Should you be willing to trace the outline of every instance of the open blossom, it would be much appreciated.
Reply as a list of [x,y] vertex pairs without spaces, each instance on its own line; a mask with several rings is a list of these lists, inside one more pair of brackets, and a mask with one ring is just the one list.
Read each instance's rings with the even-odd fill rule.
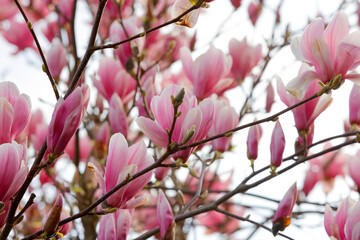
[[249,45],[245,37],[241,42],[233,38],[229,44],[229,53],[232,58],[233,62],[231,69],[231,73],[233,74],[236,81],[240,83],[244,81],[245,78],[258,63],[263,59],[261,45],[253,46]]
[[[225,100],[216,100],[214,104],[214,120],[211,128],[209,132],[209,137],[225,132],[231,129],[236,127],[239,121],[238,116],[234,108],[230,106]],[[225,137],[214,139],[211,143],[213,150],[222,152],[226,151],[229,147],[232,137]]]
[[136,85],[136,81],[130,76],[117,60],[110,58],[103,58],[100,62],[98,74],[99,76],[99,80],[93,78],[93,83],[96,88],[100,94],[110,102],[111,98],[115,92],[118,94],[124,104],[128,103],[132,99],[135,92]]
[[[212,99],[204,99],[198,106],[196,97],[191,95],[187,92],[185,92],[182,104],[179,107],[178,111],[183,113],[178,117],[177,117],[173,133],[171,137],[172,141],[180,144],[184,141],[189,132],[192,132],[192,136],[190,139],[186,139],[188,144],[204,139],[208,133],[213,122],[214,110],[214,105]],[[174,116],[174,107],[171,100],[171,96],[176,96],[181,91],[181,87],[176,85],[170,85],[163,90],[160,96],[154,96],[151,102],[151,110],[155,117],[155,121],[144,117],[140,117],[137,119],[137,123],[140,129],[156,144],[162,147],[166,148],[169,143],[168,140],[168,135],[166,131],[171,129]],[[186,161],[195,148],[185,149],[172,155],[175,160],[180,158],[184,161]]]
[[25,49],[26,48],[31,48],[37,51],[37,50],[34,45],[34,41],[32,36],[26,23],[24,22],[19,22],[13,18],[11,19],[10,20],[10,24],[8,28],[4,30],[2,30],[2,34],[5,39],[10,43],[17,46],[18,50],[15,54]]
[[322,18],[317,18],[308,25],[301,37],[295,37],[291,44],[291,48],[296,58],[305,62],[314,67],[314,69],[309,69],[301,73],[287,85],[287,90],[299,98],[303,98],[308,85],[315,79],[321,80],[325,84],[339,74],[341,74],[341,80],[349,79],[355,82],[360,82],[360,75],[349,71],[353,70],[358,66],[360,58],[360,30],[349,34],[349,25],[346,13],[338,12],[326,28]]
[[30,120],[31,114],[30,110],[31,106],[29,97],[24,94],[20,94],[18,89],[14,83],[5,81],[7,82],[0,82],[0,121],[1,125],[0,132],[0,144],[5,143],[10,143],[25,130]]
[[15,4],[14,5],[12,0],[0,0],[0,21],[1,21],[12,18],[18,11],[18,10]]
[[131,226],[131,215],[128,209],[121,209],[113,213],[112,213],[101,216],[98,236],[98,240],[126,240]]
[[160,189],[158,198],[157,207],[157,217],[160,230],[161,239],[174,239],[175,224],[173,215],[171,207],[165,195],[161,189]]
[[181,58],[185,75],[189,78],[193,85],[194,93],[199,99],[203,99],[210,96],[214,93],[219,93],[230,85],[234,80],[226,77],[230,71],[232,64],[232,60],[230,56],[226,56],[222,51],[212,46],[211,45],[207,52],[198,57],[195,61],[192,60],[190,50],[185,47],[181,49]]
[[360,86],[354,84],[354,85],[351,91],[349,99],[349,120],[350,124],[355,124],[360,125]]
[[88,105],[90,93],[89,88],[86,84],[82,87],[77,87],[66,99],[60,98],[56,104],[49,127],[47,138],[48,151],[55,154],[60,155],[64,150],[73,135],[78,128],[81,123]]
[[360,190],[360,175],[358,174],[360,170],[360,151],[358,151],[356,155],[356,156],[349,158],[347,162],[348,171],[350,176],[354,182],[357,187],[358,191]]
[[[328,94],[323,94],[320,98],[316,98],[301,105],[293,109],[292,110],[294,117],[295,121],[295,125],[298,131],[303,130],[310,130],[311,125],[312,126],[315,119],[331,104],[332,100],[331,96]],[[284,85],[282,81],[278,77],[277,84],[277,91],[282,101],[289,107],[293,105],[298,103],[303,100],[310,97],[316,93],[321,90],[321,86],[320,86],[314,81],[308,85],[307,89],[303,98],[299,99],[292,95],[287,93]],[[307,66],[302,66],[305,68]],[[299,71],[302,72],[302,70]]]
[[1,181],[0,190],[0,201],[6,203],[19,189],[25,180],[27,174],[26,159],[26,147],[15,142],[11,143],[5,143],[0,145],[0,183]]
[[[357,238],[350,238],[354,229],[359,235],[359,227],[354,228],[354,225],[351,223],[354,223],[354,218],[349,216],[359,216],[360,212],[359,206],[360,207],[359,203],[356,202],[349,198],[345,198],[341,203],[337,210],[336,214],[334,215],[331,208],[327,204],[325,208],[324,221],[324,225],[326,232],[332,239],[341,240],[348,240],[359,239]],[[349,222],[348,226],[345,225]],[[357,221],[359,223],[359,217]]]
[[[336,153],[327,153],[321,156],[310,161],[310,165],[306,174],[303,187],[301,191],[307,196],[318,182],[321,181],[323,184],[323,189],[325,193],[329,193],[332,190],[335,178],[338,176],[344,177],[345,175],[343,168],[348,159],[348,156],[338,152]],[[324,149],[330,148],[330,145],[325,145]]]
[[[196,2],[196,0],[175,0],[174,4],[171,11],[171,17],[174,18],[178,17],[180,15],[193,6]],[[198,17],[200,13],[200,9],[196,9],[185,15],[182,19],[182,20],[177,22],[176,24],[182,25],[190,28],[194,27],[198,19]]]
[[295,205],[297,198],[298,193],[296,183],[294,183],[289,189],[286,193],[283,198],[280,202],[276,212],[274,216],[273,223],[272,231],[274,236],[276,236],[279,231],[284,231],[286,227],[290,225],[291,221],[290,217],[292,213],[294,205]]
[[[105,194],[128,177],[142,170],[152,164],[153,160],[151,156],[147,155],[147,150],[144,142],[140,141],[129,147],[126,140],[122,134],[116,133],[110,138],[109,149],[104,178],[97,167],[91,163],[88,164],[95,172],[99,182],[102,193]],[[145,196],[140,196],[135,198],[135,196],[150,180],[152,174],[152,170],[132,181],[107,198],[107,204],[112,207],[128,209],[126,208],[133,208],[141,204],[146,200]]]

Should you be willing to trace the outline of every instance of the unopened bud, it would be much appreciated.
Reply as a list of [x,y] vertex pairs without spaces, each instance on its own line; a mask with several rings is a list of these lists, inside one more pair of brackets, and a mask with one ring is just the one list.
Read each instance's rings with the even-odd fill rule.
[[176,96],[177,97],[175,97],[172,99],[173,103],[174,106],[177,107],[181,105],[183,101],[185,93],[185,91],[183,87]]
[[30,29],[32,29],[32,25],[30,21],[28,21],[27,24],[28,29],[32,30]]
[[194,124],[191,128],[186,134],[182,142],[182,144],[186,144],[193,136],[195,133],[195,127]]
[[185,198],[183,194],[182,191],[178,190],[177,192],[177,196],[179,200],[182,205],[185,205],[185,201],[186,203]]
[[205,190],[200,196],[201,199],[205,199],[206,198],[208,194],[208,190]]
[[189,169],[188,167],[190,175],[196,178],[198,178],[197,174],[196,173],[193,169],[189,167]]
[[332,89],[336,89],[340,87],[341,85],[341,80],[342,76],[343,75],[339,74],[337,75],[333,78],[330,80],[329,84],[329,88]]
[[134,64],[132,57],[131,57],[126,61],[125,68],[127,72],[128,72],[132,71],[135,65]]
[[43,230],[46,235],[47,236],[56,233],[57,229],[58,229],[58,225],[60,221],[61,211],[62,213],[63,200],[61,195],[59,195],[47,219],[43,228]]
[[13,225],[14,226],[15,226],[20,223],[22,223],[20,222],[24,219],[24,215],[21,215],[20,217],[16,219]]

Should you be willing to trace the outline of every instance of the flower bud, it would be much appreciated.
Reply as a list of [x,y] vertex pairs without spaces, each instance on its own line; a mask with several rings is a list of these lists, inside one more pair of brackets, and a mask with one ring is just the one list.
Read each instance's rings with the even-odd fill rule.
[[59,195],[52,209],[51,210],[49,215],[44,225],[43,230],[46,235],[46,236],[53,235],[57,231],[60,220],[61,212],[62,212],[63,200],[61,195]]

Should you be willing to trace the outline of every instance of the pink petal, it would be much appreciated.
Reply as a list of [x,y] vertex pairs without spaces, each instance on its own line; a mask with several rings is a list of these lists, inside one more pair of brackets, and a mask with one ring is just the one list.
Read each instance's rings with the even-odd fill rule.
[[321,72],[323,82],[326,83],[332,79],[335,75],[335,73],[333,63],[331,56],[331,53],[329,47],[326,42],[322,39],[315,39],[313,43],[312,50],[313,56],[316,61],[316,64],[314,63],[315,68],[317,72]]
[[0,144],[7,143],[11,141],[10,135],[11,131],[11,127],[14,120],[14,111],[12,106],[5,98],[1,97],[0,98]]
[[111,189],[117,184],[119,175],[124,168],[128,165],[128,145],[126,140],[122,134],[118,133],[116,133],[111,137],[109,145],[109,151],[107,159],[105,174],[106,182],[106,187],[107,191]]
[[347,36],[349,31],[349,24],[348,19],[345,13],[339,11],[327,26],[324,32],[324,39],[329,47],[330,49],[332,59],[334,60],[335,56],[336,50],[341,40]]
[[139,117],[136,121],[139,127],[144,133],[147,137],[148,137],[156,144],[160,146],[165,148],[168,144],[168,136],[164,129],[159,126],[159,124],[148,118],[143,117]]
[[160,190],[159,193],[157,204],[157,215],[161,238],[164,238],[173,220],[173,215],[171,207],[167,199],[162,190]]
[[128,127],[127,121],[127,117],[123,106],[123,103],[117,93],[114,93],[110,101],[109,114],[108,114],[110,125],[114,133],[119,133],[123,134],[125,138],[127,137]]
[[313,56],[312,50],[315,39],[322,39],[323,37],[324,27],[324,23],[322,19],[323,18],[317,18],[309,24],[305,30],[301,39],[300,43],[300,47],[303,58],[305,59],[312,64],[316,64],[316,61]]
[[105,180],[102,174],[99,170],[93,163],[89,162],[88,165],[88,167],[93,171],[94,171],[96,177],[98,181],[103,194],[107,193],[106,192],[106,189]]
[[298,99],[303,99],[307,90],[307,89],[311,82],[317,79],[321,79],[321,77],[315,72],[310,70],[301,74],[294,79],[289,82],[286,86],[286,90]]
[[119,210],[116,222],[116,240],[126,240],[126,238],[130,230],[131,224],[131,216],[129,211],[127,210]]

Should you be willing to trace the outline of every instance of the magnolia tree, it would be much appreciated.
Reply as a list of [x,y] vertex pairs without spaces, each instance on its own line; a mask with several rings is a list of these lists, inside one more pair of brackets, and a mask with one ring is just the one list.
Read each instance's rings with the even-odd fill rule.
[[[4,46],[15,50],[12,54],[43,64],[36,71],[43,73],[52,95],[39,90],[34,93],[43,100],[38,109],[32,108],[28,83],[22,78],[20,87],[11,81],[0,81],[0,239],[70,238],[75,239],[191,239],[191,235],[211,234],[217,239],[251,239],[254,235],[266,240],[276,236],[287,239],[299,239],[290,229],[299,228],[306,232],[310,228],[303,220],[317,217],[310,227],[316,230],[320,239],[355,240],[360,240],[360,203],[358,196],[360,181],[360,155],[348,149],[360,142],[360,74],[356,70],[360,60],[360,35],[356,21],[360,13],[358,1],[341,1],[334,12],[302,22],[300,28],[294,28],[282,17],[287,12],[285,1],[254,1],[245,3],[239,0],[224,1],[198,0],[31,0],[0,0],[0,23]],[[206,8],[224,5],[232,8],[230,15],[225,17],[214,37],[199,36],[191,28],[198,28],[197,21],[208,14]],[[333,94],[344,85],[353,84],[352,91],[345,91],[349,116],[339,116],[341,111],[332,111],[322,124],[327,126],[326,131],[315,131],[317,118],[339,99]],[[225,29],[233,20],[232,16],[241,16],[244,22],[235,28],[243,32],[243,38],[237,38],[234,32]],[[287,79],[279,78],[296,57],[296,72]],[[335,180],[344,182],[334,201],[328,197],[333,190]],[[341,132],[336,132],[332,126],[339,124],[346,126]],[[284,67],[270,75],[264,74],[279,65]],[[280,58],[275,57],[283,52],[292,53]],[[273,182],[287,174],[280,184]],[[265,20],[266,30],[258,27]],[[86,38],[85,50],[79,47]],[[235,162],[243,162],[240,170]],[[226,34],[226,39],[215,43]],[[321,197],[311,198],[312,193]],[[316,187],[321,181],[324,187]],[[299,178],[295,172],[302,172]]]

